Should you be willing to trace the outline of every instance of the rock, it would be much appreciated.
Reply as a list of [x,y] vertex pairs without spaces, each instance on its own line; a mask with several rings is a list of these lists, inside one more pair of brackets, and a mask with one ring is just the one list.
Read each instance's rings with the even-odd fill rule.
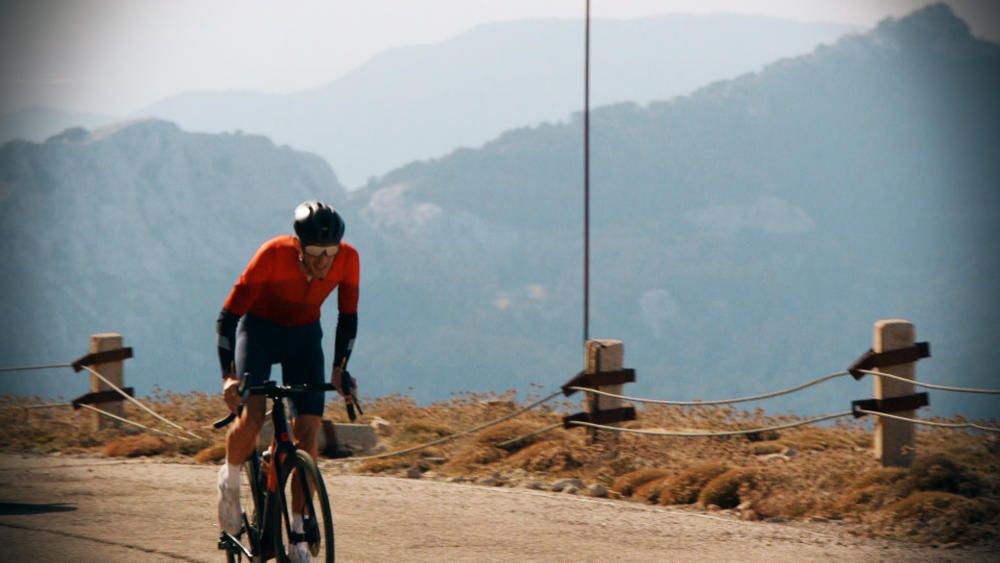
[[448,479],[447,481],[451,483],[462,483],[467,481],[468,479],[464,476],[456,476]]
[[798,451],[794,448],[788,448],[784,453],[784,455],[790,458],[790,457],[794,457],[798,455]]
[[410,467],[406,473],[406,477],[413,479],[419,479],[424,475],[420,468],[416,467]]
[[572,478],[570,479],[565,479],[558,481],[552,485],[551,490],[555,492],[560,492],[568,487],[572,486],[579,490],[585,487],[584,483],[580,479]]
[[573,494],[573,495],[577,494],[580,489],[574,486],[570,485],[562,489],[562,492],[566,494]]
[[761,519],[760,515],[751,509],[740,512],[740,519],[747,521],[757,521]]
[[544,490],[545,487],[543,482],[536,480],[528,482],[525,486],[526,488],[534,490]]
[[394,431],[391,423],[380,417],[374,416],[369,424],[378,436],[387,437],[392,435]]
[[489,477],[477,482],[477,484],[485,486],[501,486],[506,482],[502,479],[497,477]]
[[328,443],[320,445],[321,452],[324,448],[328,449],[331,445],[339,449],[348,449],[352,451],[367,454],[373,451],[377,445],[377,439],[375,431],[372,427],[364,424],[334,423],[327,421],[323,421],[323,428],[320,434],[320,441]]
[[769,523],[784,523],[788,522],[788,518],[783,516],[775,516],[767,518],[764,520]]
[[790,460],[790,457],[785,454],[779,453],[775,453],[773,454],[767,454],[759,456],[758,455],[758,459],[765,462],[786,462]]
[[605,498],[608,496],[608,489],[603,485],[599,483],[595,483],[587,488],[587,491],[590,497]]

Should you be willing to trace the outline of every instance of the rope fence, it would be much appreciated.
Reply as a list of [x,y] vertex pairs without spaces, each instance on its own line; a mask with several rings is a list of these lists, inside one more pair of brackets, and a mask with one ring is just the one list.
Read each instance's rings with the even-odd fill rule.
[[859,408],[855,411],[865,414],[907,422],[920,425],[955,429],[966,428],[976,429],[991,432],[1000,433],[1000,428],[984,426],[973,423],[949,423],[911,418],[882,412],[868,410]]
[[[728,405],[769,399],[792,394],[820,384],[852,374],[859,378],[864,374],[939,391],[980,394],[1000,395],[1000,389],[965,387],[928,383],[886,372],[866,368],[877,364],[870,363],[861,365],[856,363],[851,369],[830,373],[791,387],[750,396],[725,399],[701,400],[672,400],[631,396],[594,388],[604,383],[590,382],[588,387],[582,384],[567,386],[497,419],[424,443],[390,452],[338,460],[347,462],[379,459],[408,454],[479,432],[522,415],[564,393],[579,391],[598,396],[637,403],[684,407]],[[878,402],[856,401],[852,410],[807,418],[797,421],[750,429],[720,430],[670,430],[643,428],[629,428],[598,423],[610,420],[605,418],[579,420],[579,415],[567,417],[563,421],[540,428],[520,436],[497,443],[496,447],[505,448],[527,439],[553,430],[561,426],[580,426],[612,432],[674,437],[719,437],[756,434],[805,426],[848,416],[868,415],[931,427],[958,429],[970,429],[1000,434],[1000,427],[967,422],[952,423],[917,419],[879,410],[872,410]],[[83,369],[116,393],[158,421],[186,435],[182,435],[142,424],[80,401],[36,404],[23,406],[7,405],[0,409],[41,409],[77,406],[129,425],[184,441],[206,439],[154,411],[132,396],[95,369],[79,361],[75,364],[59,363],[0,368],[0,373],[66,368]],[[575,380],[571,383],[579,383],[587,380]],[[928,404],[925,397],[922,404]]]
[[570,424],[617,432],[631,433],[656,436],[687,437],[717,437],[754,434],[791,428],[807,425],[837,418],[854,415],[852,410],[838,413],[823,415],[799,421],[759,428],[724,431],[674,431],[625,428],[598,424],[582,421],[572,421]]
[[532,403],[510,414],[463,431],[436,439],[426,443],[396,451],[373,455],[360,457],[343,458],[343,461],[360,461],[377,459],[407,454],[440,444],[463,436],[481,431],[521,415],[553,399],[563,392],[557,391]]
[[[130,395],[95,369],[87,365],[79,366],[98,379],[119,395],[156,419],[175,429],[187,434],[187,437],[148,426],[125,418],[88,404],[81,403],[77,406],[129,425],[184,441],[189,441],[193,439],[201,441],[206,439],[161,415]],[[74,368],[72,363],[55,363],[49,364],[8,367],[0,368],[1,373],[49,369]],[[67,402],[57,402],[22,406],[18,405],[7,405],[0,407],[4,410],[15,409],[25,409],[29,410],[68,407],[73,407],[75,403]]]
[[127,393],[107,379],[96,370],[88,366],[81,366],[119,394],[125,399],[131,402],[155,418],[181,431],[198,440],[203,440],[203,438],[184,428],[178,424],[160,415]]
[[48,364],[44,365],[25,366],[13,367],[6,367],[0,368],[0,372],[8,372],[27,371],[62,368],[68,368],[72,367],[72,364]]
[[149,431],[168,436],[183,441],[190,441],[190,438],[178,435],[162,430],[144,425],[138,422],[132,421],[87,404],[81,404],[80,407],[89,410],[118,421]]
[[635,397],[610,393],[602,390],[574,386],[568,388],[577,391],[582,391],[595,394],[639,403],[675,406],[708,406],[740,403],[766,399],[793,393],[824,382],[850,374],[848,371],[838,371],[791,388],[752,396],[731,399],[711,400],[666,400]]
[[915,380],[912,380],[888,373],[861,369],[862,370],[856,370],[862,373],[912,384],[918,387],[944,391],[969,393],[976,394],[1000,394],[1000,389],[991,389],[950,386],[927,383]]

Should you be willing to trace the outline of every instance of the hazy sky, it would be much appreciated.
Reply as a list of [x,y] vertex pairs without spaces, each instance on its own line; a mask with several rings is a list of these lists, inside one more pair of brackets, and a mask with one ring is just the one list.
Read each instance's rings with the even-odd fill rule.
[[[545,17],[582,18],[585,0],[300,0],[289,2],[250,0],[15,0],[0,7],[0,115],[35,105],[121,116],[183,91],[236,89],[283,93],[324,85],[350,71],[378,52],[401,45],[439,42],[485,22]],[[871,26],[884,17],[907,13],[932,0],[592,0],[592,17],[625,19],[665,13],[737,12],[762,14],[801,20],[820,20]],[[947,0],[978,35],[998,40],[994,16],[998,2],[991,0]]]

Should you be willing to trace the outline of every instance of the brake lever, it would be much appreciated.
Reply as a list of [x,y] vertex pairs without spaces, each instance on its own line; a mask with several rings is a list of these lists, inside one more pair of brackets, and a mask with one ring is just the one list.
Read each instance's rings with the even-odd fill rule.
[[[355,387],[353,383],[353,379],[345,369],[342,374],[341,386],[345,395],[345,402],[346,408],[350,421],[353,422],[357,419],[357,414],[365,415],[354,393]],[[355,411],[356,407],[357,413]]]

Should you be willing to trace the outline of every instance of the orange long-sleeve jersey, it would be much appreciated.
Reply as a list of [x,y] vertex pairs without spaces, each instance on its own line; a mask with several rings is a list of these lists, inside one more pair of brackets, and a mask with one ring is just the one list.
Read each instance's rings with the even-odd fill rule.
[[299,261],[300,248],[297,239],[290,235],[282,235],[265,242],[254,255],[227,298],[223,309],[239,317],[249,313],[284,326],[299,326],[320,320],[320,306],[333,290],[338,287],[338,309],[341,314],[356,314],[358,304],[360,271],[358,251],[348,243],[342,243],[326,278],[309,280],[300,268]]

